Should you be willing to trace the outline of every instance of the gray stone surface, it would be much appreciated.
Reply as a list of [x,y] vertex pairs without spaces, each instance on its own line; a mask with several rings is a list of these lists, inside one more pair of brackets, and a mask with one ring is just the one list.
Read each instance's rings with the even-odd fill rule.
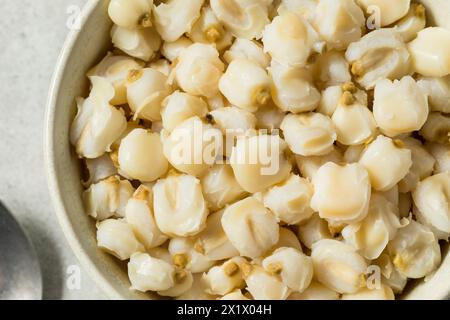
[[68,267],[79,265],[62,233],[50,202],[45,175],[43,155],[43,127],[47,92],[57,57],[69,30],[65,25],[68,19],[67,8],[72,5],[82,6],[87,0],[0,0],[0,178],[0,199],[13,213],[29,234],[37,250],[41,263],[44,280],[44,299],[101,299],[106,298],[81,267],[81,289],[71,289],[68,285]]

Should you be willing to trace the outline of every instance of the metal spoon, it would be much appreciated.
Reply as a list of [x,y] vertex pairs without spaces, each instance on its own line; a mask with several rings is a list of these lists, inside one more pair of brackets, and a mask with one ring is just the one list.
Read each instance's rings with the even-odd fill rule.
[[31,243],[20,226],[7,209],[6,209],[0,201],[0,300],[35,300],[42,299],[42,277],[38,258]]

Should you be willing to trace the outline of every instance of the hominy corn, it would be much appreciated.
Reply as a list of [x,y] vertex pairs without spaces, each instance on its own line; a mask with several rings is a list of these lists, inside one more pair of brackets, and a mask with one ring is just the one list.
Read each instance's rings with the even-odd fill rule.
[[406,277],[415,279],[424,277],[434,271],[441,261],[441,255],[439,246],[436,238],[432,231],[427,227],[420,224],[414,221],[410,221],[408,225],[398,230],[397,235],[393,241],[389,242],[387,248],[394,265],[399,272]]
[[318,281],[330,289],[340,293],[355,293],[365,287],[364,276],[367,268],[367,264],[363,257],[358,254],[354,248],[346,244],[336,240],[321,240],[313,244],[312,249],[311,256],[313,263],[315,276]]
[[372,187],[376,190],[381,191],[387,191],[393,187],[407,175],[412,165],[412,151],[404,147],[403,141],[393,140],[384,136],[380,135],[372,142],[362,154],[359,162],[368,171]]
[[137,28],[148,27],[152,25],[151,19],[151,15],[153,8],[153,0],[113,0],[109,3],[108,12],[110,17],[114,23],[122,27],[132,29]]
[[357,41],[361,38],[363,27],[365,23],[364,13],[360,7],[356,4],[354,0],[318,0],[314,22],[314,26],[320,35],[327,43],[328,48],[333,48],[339,50],[343,50],[351,43]]
[[157,225],[162,232],[168,235],[177,236],[191,236],[197,234],[205,228],[206,219],[208,214],[208,208],[203,196],[200,181],[193,176],[185,175],[171,175],[166,178],[158,181],[153,188],[154,198],[154,212]]
[[332,220],[338,222],[356,222],[365,218],[368,212],[371,193],[371,186],[368,172],[363,166],[357,163],[342,166],[329,162],[322,166],[314,176],[312,181],[315,190],[311,202],[311,206],[315,211],[319,212],[320,217]]
[[268,12],[272,0],[210,0],[210,4],[213,11],[218,18],[235,37],[249,39],[260,39],[264,26],[269,23]]
[[155,56],[161,45],[161,38],[154,28],[136,29],[129,29],[122,27],[114,26],[111,31],[111,36],[114,46],[132,57],[147,61],[151,60]]
[[114,48],[87,73],[91,86],[87,98],[77,98],[78,111],[70,131],[70,141],[83,164],[82,179],[85,212],[96,221],[98,247],[126,262],[132,290],[183,300],[322,299],[332,300],[393,299],[407,288],[410,279],[433,278],[442,261],[440,244],[450,240],[450,31],[444,28],[441,18],[426,1],[394,0],[111,0],[107,9],[113,24],[109,35]]
[[313,187],[309,181],[296,175],[291,175],[286,181],[271,188],[267,191],[263,193],[263,203],[268,208],[276,215],[279,220],[290,225],[299,223],[309,218],[314,213],[310,206],[310,200],[313,194]]
[[274,245],[276,244],[279,238],[279,227],[275,216],[268,210],[264,206],[261,202],[252,197],[249,197],[234,204],[226,208],[222,217],[222,225],[225,233],[235,248],[239,251],[242,256],[246,256],[252,258],[256,258],[261,256]]
[[[165,174],[168,168],[168,162],[163,154],[163,146],[161,142],[159,134],[153,133],[146,130],[137,128],[132,131],[122,140],[118,152],[118,156],[119,172],[123,175],[132,179],[138,179],[145,182],[151,182],[157,180]],[[152,150],[151,154],[146,151],[148,150]]]
[[151,290],[152,291],[158,291],[167,290],[174,286],[175,282],[174,276],[175,270],[173,266],[164,261],[152,257],[145,253],[136,253],[132,255],[128,264],[128,273],[130,280],[133,289],[138,290],[143,292]]
[[190,32],[192,27],[196,20],[200,17],[200,13],[204,0],[191,0],[187,2],[183,0],[169,0],[154,7],[153,12],[155,25],[163,40],[170,42],[176,41],[178,39],[186,32]]
[[145,250],[142,244],[137,239],[131,226],[124,220],[108,219],[97,223],[97,242],[99,247],[102,248],[122,261],[130,258],[134,254],[138,252],[144,252]]
[[427,96],[425,95],[412,77],[407,76],[398,81],[382,80],[377,83],[375,88],[374,97],[373,113],[377,124],[385,134],[392,137],[400,134],[413,132],[420,129],[425,123],[427,119],[429,111]]
[[272,78],[271,92],[274,103],[283,111],[287,111],[295,113],[305,112],[314,110],[320,102],[320,94],[312,82],[311,72],[304,68],[296,68],[284,66],[273,61],[269,69],[269,73]]

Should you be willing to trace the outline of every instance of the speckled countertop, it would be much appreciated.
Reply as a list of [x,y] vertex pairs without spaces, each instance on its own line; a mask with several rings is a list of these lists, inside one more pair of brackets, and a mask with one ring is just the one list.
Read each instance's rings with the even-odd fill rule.
[[[82,7],[87,0],[0,0],[0,178],[0,199],[13,213],[29,234],[37,250],[43,271],[45,299],[105,299],[104,295],[93,282],[79,264],[63,235],[51,205],[46,181],[43,152],[43,134],[45,106],[49,84],[60,49],[69,30],[66,26],[69,17],[68,8]],[[80,288],[67,285],[69,273],[75,268],[69,266],[79,266],[81,273]]]

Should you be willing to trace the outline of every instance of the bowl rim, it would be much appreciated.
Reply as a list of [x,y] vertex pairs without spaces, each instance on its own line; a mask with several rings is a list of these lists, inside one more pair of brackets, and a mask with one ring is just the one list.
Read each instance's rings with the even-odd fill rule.
[[68,34],[62,48],[56,63],[56,67],[51,80],[46,105],[44,131],[44,152],[45,172],[48,187],[53,208],[65,238],[76,257],[90,277],[110,299],[124,299],[124,297],[112,286],[98,267],[91,259],[88,254],[83,248],[80,241],[69,220],[66,213],[68,209],[65,204],[57,177],[57,171],[55,161],[54,145],[55,115],[56,104],[60,93],[62,79],[67,67],[68,61],[74,46],[83,30],[84,23],[93,13],[99,4],[99,0],[88,0],[80,12],[80,18],[82,22],[81,28],[77,29],[72,29]]

